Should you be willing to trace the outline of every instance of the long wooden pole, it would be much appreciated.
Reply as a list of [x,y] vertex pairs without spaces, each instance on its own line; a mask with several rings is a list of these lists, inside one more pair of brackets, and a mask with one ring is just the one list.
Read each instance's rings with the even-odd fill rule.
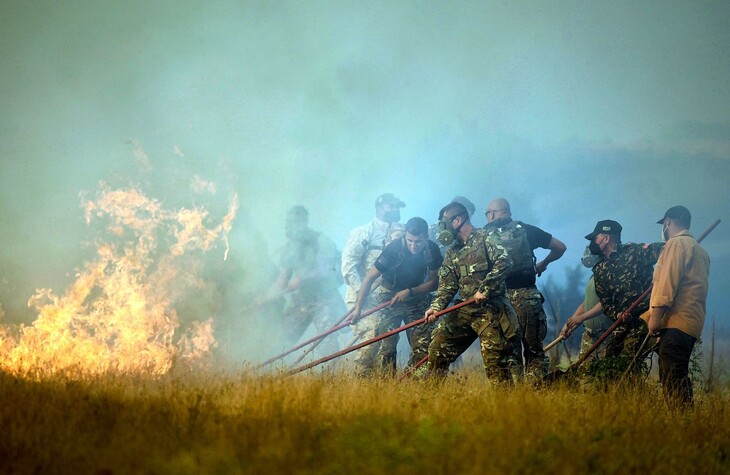
[[[570,368],[578,368],[600,345],[626,318],[650,293],[653,287],[652,283],[632,304],[626,311],[622,312],[615,322],[598,339],[588,351],[575,363]],[[701,236],[697,240],[698,244],[722,221],[718,218],[713,224],[709,226]]]
[[[382,334],[353,346],[324,357],[302,366],[292,369],[285,374],[289,375],[295,374],[336,358],[357,350],[393,335],[399,333],[408,329],[426,322],[426,317],[420,319]],[[475,302],[475,298],[471,298],[456,305],[447,308],[433,315],[437,318],[452,311]]]
[[[332,328],[301,343],[288,350],[273,357],[256,366],[255,369],[259,369],[277,360],[282,358],[299,349],[311,343],[316,342],[337,331],[350,325],[353,323],[345,320],[352,312],[353,308],[341,318],[338,321]],[[383,303],[366,311],[361,314],[360,319],[368,316],[391,305],[392,300]]]

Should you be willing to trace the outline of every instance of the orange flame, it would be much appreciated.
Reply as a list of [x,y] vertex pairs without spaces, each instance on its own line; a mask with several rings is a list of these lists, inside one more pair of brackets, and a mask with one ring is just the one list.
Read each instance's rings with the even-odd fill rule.
[[216,243],[224,242],[228,254],[227,236],[238,208],[238,198],[233,195],[226,216],[216,225],[212,225],[213,219],[204,208],[167,210],[158,202],[134,188],[112,190],[102,183],[95,201],[82,198],[87,224],[95,220],[102,220],[109,237],[98,243],[95,258],[85,264],[68,290],[60,297],[49,289],[39,289],[27,304],[39,311],[34,324],[14,329],[0,325],[0,369],[20,375],[94,375],[110,373],[162,375],[176,364],[196,364],[206,361],[216,343],[213,334],[213,316],[190,322],[183,331],[175,308],[175,301],[201,283],[194,279],[185,278],[179,258],[187,253],[211,250]]

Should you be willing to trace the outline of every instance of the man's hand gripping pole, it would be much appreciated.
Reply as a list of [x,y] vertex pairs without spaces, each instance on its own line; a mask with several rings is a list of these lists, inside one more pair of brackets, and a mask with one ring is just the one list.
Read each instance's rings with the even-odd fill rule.
[[[285,374],[292,375],[311,368],[320,364],[331,360],[374,343],[418,325],[426,323],[427,319],[425,317],[382,334],[353,346],[324,357],[302,366],[292,369]],[[431,317],[437,318],[452,311],[477,301],[473,298],[467,300],[436,313]]]

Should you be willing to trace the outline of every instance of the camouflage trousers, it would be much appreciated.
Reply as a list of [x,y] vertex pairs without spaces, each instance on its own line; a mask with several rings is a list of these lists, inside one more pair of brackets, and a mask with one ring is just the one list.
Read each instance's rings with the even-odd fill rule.
[[[604,334],[607,329],[601,329],[591,330],[583,328],[584,330],[581,339],[579,358],[582,358],[584,354],[588,352],[599,338]],[[587,360],[590,361],[600,359],[605,357],[608,344],[612,338],[613,334],[610,334],[596,349]]]
[[[286,308],[284,315],[284,337],[288,344],[294,344],[299,340],[310,325],[313,324],[318,334],[324,332],[333,326],[337,318],[341,317],[346,311],[344,304],[338,294],[329,298],[293,299]],[[317,349],[318,354],[325,355],[333,353],[338,350],[337,340],[333,335],[321,341]]]
[[[380,321],[376,329],[376,335],[385,333],[401,326],[423,318],[425,312],[428,308],[432,298],[431,294],[418,294],[405,301],[398,302],[382,310]],[[428,355],[428,348],[431,341],[431,334],[436,323],[428,324],[423,323],[406,330],[406,335],[411,348],[411,354],[408,361],[408,367],[413,366]],[[377,353],[375,367],[380,371],[394,373],[396,369],[397,347],[400,335],[396,334],[380,341],[380,347]]]
[[428,369],[440,375],[446,374],[450,364],[479,337],[484,370],[490,379],[513,382],[521,377],[522,364],[519,352],[521,331],[514,309],[506,296],[498,296],[491,299],[484,304],[473,304],[459,309],[446,315],[436,326],[428,352]]
[[543,343],[547,333],[547,318],[543,308],[544,299],[536,286],[513,289],[507,289],[507,294],[516,313],[522,332],[522,353],[524,357],[525,375],[529,378],[540,380],[547,375],[549,367],[549,361],[543,349]]
[[648,332],[648,328],[646,322],[641,318],[635,318],[628,322],[624,322],[616,327],[606,347],[605,357],[615,357],[620,356],[632,360],[639,350]]

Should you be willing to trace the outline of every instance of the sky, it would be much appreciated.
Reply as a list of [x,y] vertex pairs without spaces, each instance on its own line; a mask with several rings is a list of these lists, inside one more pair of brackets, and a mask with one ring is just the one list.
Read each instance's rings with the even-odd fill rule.
[[117,186],[138,186],[170,207],[192,206],[196,199],[187,186],[192,175],[217,183],[217,196],[208,205],[222,217],[232,194],[237,193],[242,207],[231,231],[231,253],[245,256],[245,237],[260,232],[271,255],[284,243],[283,220],[287,208],[300,203],[310,210],[312,227],[326,233],[341,247],[350,229],[373,218],[375,197],[391,191],[407,202],[401,217],[420,216],[435,222],[439,209],[456,195],[466,195],[477,205],[476,224],[482,225],[487,201],[500,196],[510,200],[514,218],[539,226],[567,244],[568,252],[547,271],[557,279],[578,262],[596,221],[611,218],[624,225],[623,241],[659,241],[661,227],[655,224],[668,207],[682,203],[693,212],[693,231],[698,235],[717,218],[724,221],[703,243],[713,260],[707,313],[730,327],[730,279],[723,270],[730,264],[730,191],[730,3],[719,1],[586,2],[292,1],[0,1],[0,300],[7,322],[30,318],[26,302],[36,288],[50,287],[62,293],[84,261],[92,235],[81,208],[80,194],[96,192],[102,182]]

